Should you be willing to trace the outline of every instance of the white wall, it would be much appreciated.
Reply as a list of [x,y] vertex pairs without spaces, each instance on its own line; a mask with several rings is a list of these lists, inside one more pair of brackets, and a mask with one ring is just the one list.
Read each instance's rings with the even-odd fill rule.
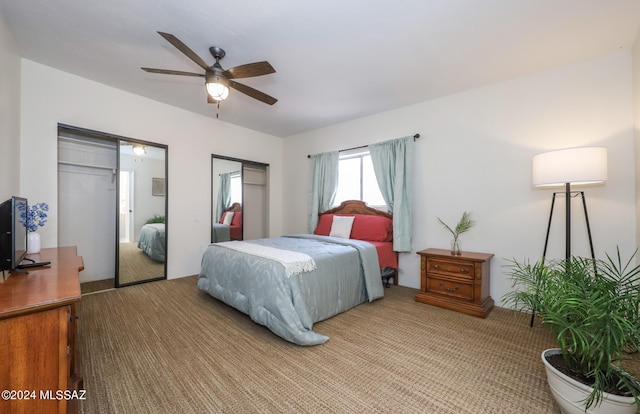
[[132,241],[138,241],[142,227],[150,219],[156,215],[164,216],[165,208],[165,196],[152,195],[152,184],[153,178],[165,178],[165,160],[154,158],[148,154],[141,156],[133,154],[120,153],[120,170],[132,172],[134,181],[133,187],[134,189],[134,221],[133,226],[134,232]]
[[49,220],[41,232],[44,248],[57,246],[57,124],[61,123],[167,145],[169,165],[168,186],[169,206],[168,277],[173,278],[199,273],[201,253],[210,240],[210,227],[211,157],[213,153],[271,164],[271,222],[272,235],[280,235],[282,226],[281,208],[282,192],[282,139],[182,110],[91,81],[28,60],[22,59],[21,88],[21,140],[20,193],[31,200],[48,202],[51,208]]
[[[635,167],[636,187],[635,185],[636,205],[636,217],[637,221],[636,226],[636,245],[640,247],[640,220],[637,219],[640,218],[640,32],[639,32],[632,51],[632,57],[633,61],[632,65],[633,77],[634,105],[634,122],[635,126],[634,130],[635,140]],[[635,259],[640,265],[640,256]]]
[[8,28],[3,15],[0,13],[0,203],[14,195],[20,195],[19,163],[20,113],[20,58],[17,53],[13,37]]
[[[495,253],[491,268],[491,295],[497,303],[512,285],[503,272],[506,259],[538,259],[542,253],[552,191],[531,188],[531,159],[536,153],[573,146],[600,145],[608,148],[609,180],[605,186],[586,188],[589,213],[597,257],[620,246],[625,255],[635,250],[635,213],[631,53],[627,50],[594,60],[472,90],[286,138],[284,159],[288,161],[284,173],[285,200],[290,206],[285,213],[284,230],[288,233],[306,231],[306,223],[309,160],[307,154],[347,148],[419,133],[421,137],[417,142],[413,214],[414,218],[413,252],[430,247],[450,248],[450,234],[439,225],[437,217],[454,224],[465,210],[471,211],[478,225],[461,236],[463,250]],[[414,252],[401,254],[399,283],[406,286],[419,287],[419,258]],[[564,204],[556,207],[548,257],[564,257]],[[583,215],[574,202],[573,255],[589,255]]]

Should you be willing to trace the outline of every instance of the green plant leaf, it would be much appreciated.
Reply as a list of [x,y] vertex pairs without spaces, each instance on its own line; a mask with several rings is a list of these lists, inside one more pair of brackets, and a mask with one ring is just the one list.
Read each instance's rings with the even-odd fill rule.
[[596,260],[589,258],[573,257],[568,260],[545,261],[544,258],[535,263],[512,261],[507,264],[507,272],[511,278],[513,289],[503,297],[504,303],[518,310],[534,311],[541,316],[543,322],[556,337],[556,341],[569,368],[591,379],[593,391],[584,402],[587,408],[601,401],[604,392],[608,392],[616,387],[634,397],[636,404],[640,404],[640,382],[630,373],[624,370],[624,350],[639,350],[640,343],[640,265],[634,265],[635,252],[629,260],[623,261],[619,248],[614,256],[606,255],[606,260]]
[[471,220],[471,212],[464,211],[462,216],[460,220],[455,227],[455,229],[453,229],[445,223],[438,217],[437,218],[440,223],[453,235],[454,241],[458,239],[459,235],[471,229],[475,225],[475,221]]

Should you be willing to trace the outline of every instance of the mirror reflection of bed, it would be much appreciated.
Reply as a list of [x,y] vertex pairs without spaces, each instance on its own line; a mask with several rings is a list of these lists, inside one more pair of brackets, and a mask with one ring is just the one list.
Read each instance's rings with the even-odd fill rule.
[[242,218],[242,207],[239,202],[235,202],[223,211],[217,223],[213,223],[211,239],[213,243],[234,240],[243,240],[243,232],[242,227],[243,223]]
[[141,228],[137,242],[120,242],[120,283],[123,284],[139,282],[145,280],[164,277],[164,265],[166,257],[165,225],[163,216],[155,216]]
[[242,240],[262,238],[268,235],[268,205],[267,201],[268,185],[268,165],[257,162],[233,158],[220,155],[212,155],[211,170],[212,189],[211,194],[211,242],[215,243],[233,240]]
[[[167,189],[166,181],[167,173],[167,148],[159,144],[121,142],[120,151],[119,206],[118,239],[118,261],[116,286],[119,287],[137,283],[166,278],[166,262],[167,258],[166,233]],[[141,147],[142,151],[136,154],[135,149]]]
[[165,273],[166,246],[165,235],[165,225],[162,221],[155,223],[147,223],[140,229],[138,241],[121,241],[119,244],[119,281],[121,285],[124,284],[136,283],[152,279],[163,278]]
[[149,279],[160,278],[164,276],[164,262],[159,262],[154,260],[137,247],[136,242],[128,242],[126,243],[120,243],[120,265],[121,273],[120,282],[123,284],[134,283]]

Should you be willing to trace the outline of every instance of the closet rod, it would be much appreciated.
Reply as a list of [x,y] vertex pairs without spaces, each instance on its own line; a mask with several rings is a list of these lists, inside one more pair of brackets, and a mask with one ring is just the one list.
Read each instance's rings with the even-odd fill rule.
[[107,166],[94,165],[79,163],[59,160],[58,163],[60,164],[67,165],[84,167],[102,169],[112,170],[115,174],[116,168]]
[[66,142],[71,144],[78,143],[82,145],[88,145],[106,148],[111,149],[117,149],[117,143],[114,141],[107,141],[107,139],[102,139],[107,142],[99,142],[93,139],[89,138],[77,138],[63,135],[59,135],[58,137],[60,141]]
[[[353,150],[358,149],[366,148],[370,145],[365,145],[361,146],[350,148],[339,150],[339,152],[341,152]],[[420,138],[420,133],[413,135],[414,141],[419,138]],[[307,158],[310,158],[311,156],[312,155],[307,155]]]

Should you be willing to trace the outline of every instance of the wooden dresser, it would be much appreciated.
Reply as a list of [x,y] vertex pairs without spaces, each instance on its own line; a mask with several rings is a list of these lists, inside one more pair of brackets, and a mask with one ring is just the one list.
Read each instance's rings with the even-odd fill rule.
[[37,261],[51,261],[51,266],[27,269],[29,274],[13,273],[0,280],[0,392],[3,392],[0,404],[0,413],[74,413],[78,411],[79,399],[83,397],[82,382],[76,331],[76,304],[81,298],[78,274],[83,268],[82,258],[77,255],[75,246],[59,248],[42,249],[41,253],[27,256]]
[[421,261],[421,285],[420,292],[415,296],[416,301],[445,308],[475,316],[485,318],[494,307],[494,300],[489,296],[490,286],[490,261],[494,254],[466,252],[456,256],[452,255],[450,250],[436,249],[428,249],[417,252]]

